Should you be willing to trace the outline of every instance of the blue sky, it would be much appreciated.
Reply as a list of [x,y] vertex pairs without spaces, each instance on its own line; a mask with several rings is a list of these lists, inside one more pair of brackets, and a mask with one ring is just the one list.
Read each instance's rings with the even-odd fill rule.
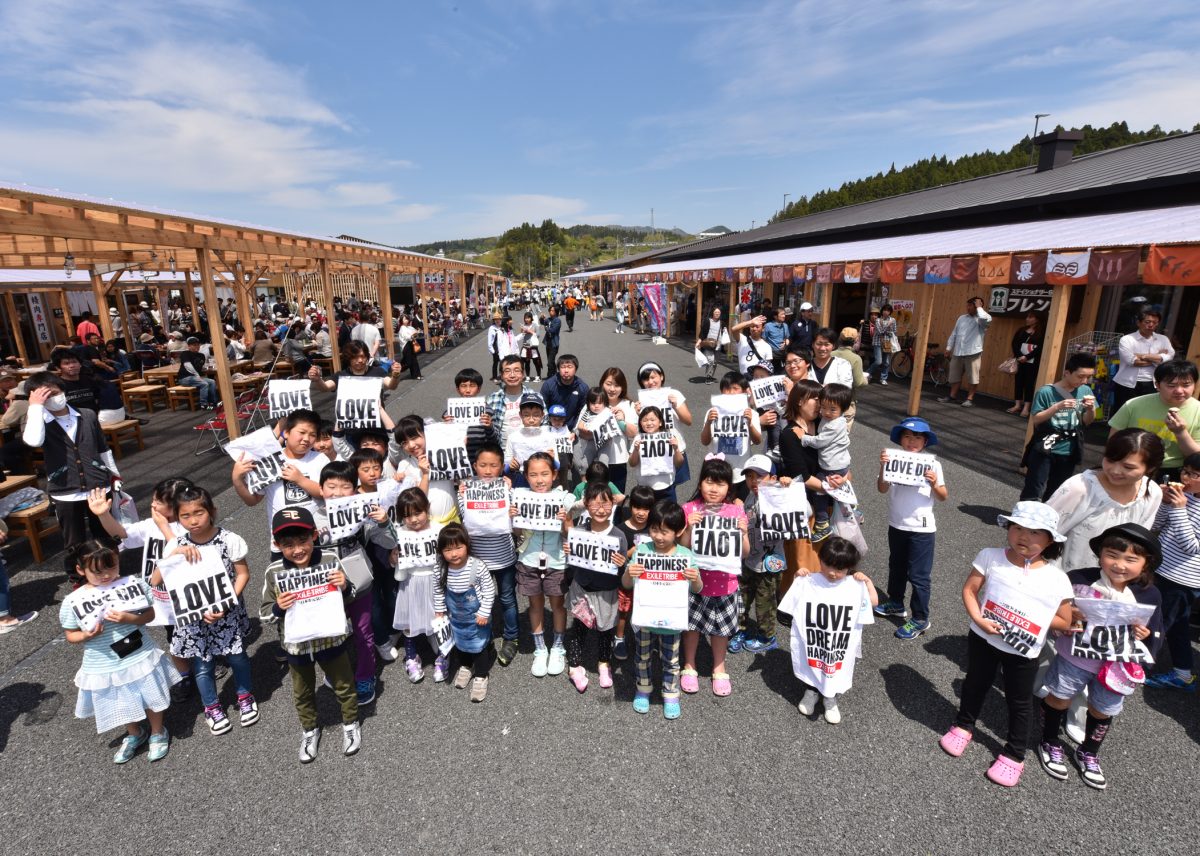
[[367,3],[129,0],[0,0],[0,179],[321,234],[349,233],[398,244],[494,234],[523,221],[649,224],[695,231],[720,223],[739,230],[764,222],[791,193],[792,198],[935,153],[951,155],[1008,146],[1032,129],[1035,111],[1067,126],[1127,119],[1132,127],[1190,127],[1200,120],[1200,67],[1193,58],[1200,31],[1194,2],[959,1],[861,2],[632,2],[628,0],[419,0]]

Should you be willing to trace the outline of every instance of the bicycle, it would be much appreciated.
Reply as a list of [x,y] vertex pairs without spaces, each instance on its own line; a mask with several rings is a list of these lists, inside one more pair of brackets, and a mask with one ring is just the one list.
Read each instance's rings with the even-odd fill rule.
[[[948,382],[948,359],[943,352],[938,351],[940,344],[936,343],[928,343],[923,369],[935,386],[939,387]],[[891,356],[891,374],[902,380],[910,376],[914,363],[915,342],[916,336],[908,333],[905,337],[901,350]]]

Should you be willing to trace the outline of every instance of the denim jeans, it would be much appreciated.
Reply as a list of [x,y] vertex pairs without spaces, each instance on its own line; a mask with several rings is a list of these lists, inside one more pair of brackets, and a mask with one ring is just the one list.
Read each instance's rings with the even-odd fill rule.
[[[195,656],[192,660],[192,671],[202,702],[206,706],[216,703],[219,699],[214,676],[215,668],[215,658],[204,659]],[[238,695],[252,693],[251,665],[248,655],[244,652],[224,655],[231,669]]]
[[217,384],[215,380],[208,378],[182,377],[177,379],[177,384],[181,386],[194,387],[200,389],[199,398],[200,405],[215,405],[218,399]]
[[1155,585],[1160,593],[1162,601],[1162,618],[1165,631],[1165,640],[1174,668],[1191,671],[1193,667],[1193,656],[1190,632],[1190,615],[1197,595],[1197,591],[1156,574]]
[[1072,455],[1047,454],[1036,447],[1029,451],[1027,462],[1027,472],[1024,486],[1019,499],[1045,502],[1064,482],[1074,474],[1076,463]]
[[517,640],[519,633],[516,582],[517,569],[515,564],[493,572],[497,588],[497,598],[501,607],[503,618],[503,639],[508,640]]
[[888,600],[903,604],[906,585],[912,585],[911,608],[912,618],[917,621],[928,621],[931,586],[931,579],[934,557],[935,532],[924,533],[912,532],[889,527],[888,533],[889,551],[889,573],[887,587]]

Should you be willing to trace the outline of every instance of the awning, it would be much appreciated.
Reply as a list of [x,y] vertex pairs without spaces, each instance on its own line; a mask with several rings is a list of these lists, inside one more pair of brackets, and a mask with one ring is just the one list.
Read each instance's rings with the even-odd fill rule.
[[993,226],[808,246],[649,265],[624,271],[633,277],[668,272],[775,266],[865,260],[930,257],[995,253],[1138,246],[1152,244],[1189,243],[1200,241],[1200,205],[1193,205]]
[[588,279],[601,276],[614,274],[625,270],[624,268],[616,267],[606,268],[590,271],[579,272],[566,275],[563,279],[577,280]]

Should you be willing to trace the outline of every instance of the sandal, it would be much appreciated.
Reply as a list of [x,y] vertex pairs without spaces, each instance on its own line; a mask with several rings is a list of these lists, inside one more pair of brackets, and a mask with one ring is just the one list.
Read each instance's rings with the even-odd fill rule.
[[963,753],[973,738],[973,734],[955,725],[940,739],[939,744],[943,750],[953,757],[960,757]]
[[1006,408],[1004,412],[1015,415],[1019,413],[1021,407],[1014,407],[1010,408]]
[[712,677],[712,688],[713,694],[719,697],[726,697],[730,695],[732,691],[730,676],[726,673],[714,673]]
[[692,668],[685,668],[681,670],[680,686],[684,693],[693,694],[699,692],[698,676],[698,672]]
[[1018,762],[1000,753],[986,774],[987,778],[993,782],[1005,787],[1015,787],[1018,783],[1024,766],[1024,762]]

